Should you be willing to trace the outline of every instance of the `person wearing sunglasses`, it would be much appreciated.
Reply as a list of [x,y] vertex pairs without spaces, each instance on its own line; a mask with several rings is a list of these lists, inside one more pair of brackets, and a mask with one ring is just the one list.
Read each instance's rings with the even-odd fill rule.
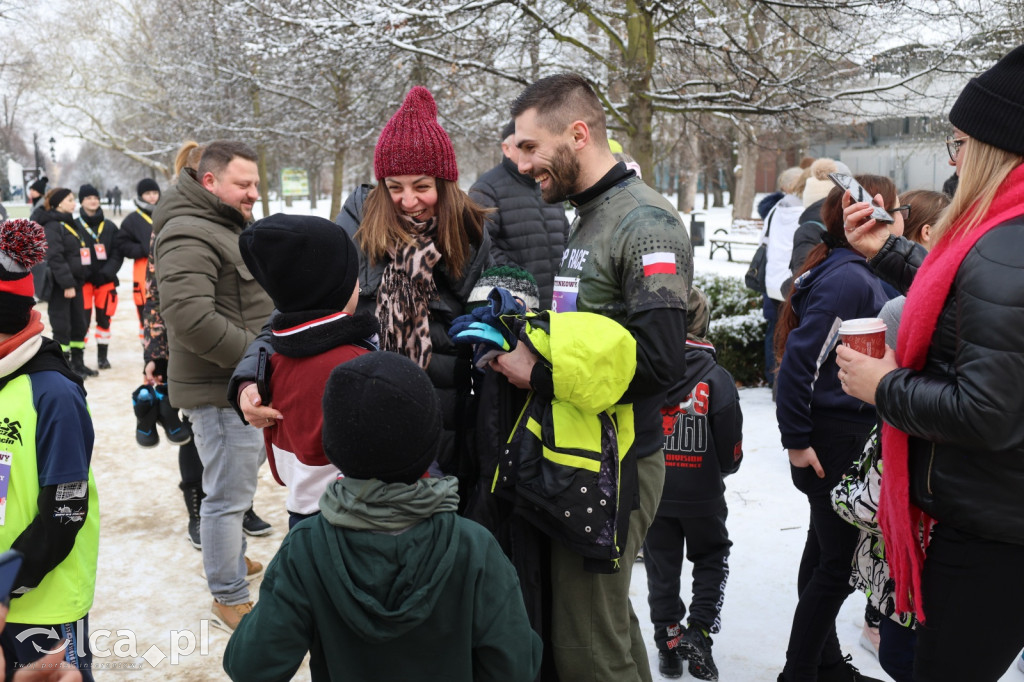
[[951,204],[931,230],[932,251],[893,236],[869,217],[870,205],[843,199],[847,237],[878,274],[908,293],[895,351],[878,360],[841,346],[838,354],[839,378],[848,394],[873,404],[884,423],[882,437],[885,467],[878,512],[900,612],[913,611],[923,626],[918,629],[913,680],[997,681],[1012,663],[1024,641],[1024,582],[1019,579],[1024,561],[1024,397],[1019,388],[1024,379],[1024,219],[1024,49],[1022,44],[967,84],[948,115],[957,132],[946,146],[961,178]]

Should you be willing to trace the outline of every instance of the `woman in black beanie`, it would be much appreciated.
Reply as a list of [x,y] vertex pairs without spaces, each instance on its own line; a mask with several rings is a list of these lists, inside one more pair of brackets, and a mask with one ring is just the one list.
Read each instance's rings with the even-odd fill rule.
[[37,212],[37,221],[44,225],[47,242],[46,258],[49,282],[44,288],[48,302],[48,316],[54,340],[60,344],[74,371],[82,377],[95,376],[97,372],[84,365],[84,343],[89,324],[84,314],[82,286],[89,274],[92,252],[72,215],[76,206],[75,196],[70,189],[58,187],[49,191],[44,199],[41,211]]
[[908,293],[895,352],[875,360],[844,347],[839,348],[839,377],[848,394],[874,404],[883,422],[884,466],[878,514],[894,584],[897,610],[914,611],[920,621],[913,680],[998,680],[1024,644],[1024,583],[1020,574],[1024,561],[1024,379],[1024,181],[1024,46],[1019,47],[967,84],[948,116],[958,134],[946,144],[961,178],[951,204],[931,231],[933,248],[928,254],[903,238],[889,237],[883,226],[867,219],[871,207],[844,199],[847,235],[880,276]]

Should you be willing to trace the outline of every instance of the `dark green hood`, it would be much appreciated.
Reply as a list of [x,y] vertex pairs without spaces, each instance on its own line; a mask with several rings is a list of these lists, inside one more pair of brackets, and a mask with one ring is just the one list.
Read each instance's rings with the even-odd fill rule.
[[[321,501],[322,513],[313,531],[313,547],[317,548],[317,570],[336,610],[353,632],[360,633],[366,641],[375,643],[397,639],[430,617],[452,571],[461,539],[456,520],[457,482],[451,477],[440,479],[422,479],[413,485],[385,484],[375,480],[340,479],[329,486]],[[374,526],[381,528],[398,527],[406,530],[356,530]],[[334,525],[346,528],[346,532],[338,532]]]

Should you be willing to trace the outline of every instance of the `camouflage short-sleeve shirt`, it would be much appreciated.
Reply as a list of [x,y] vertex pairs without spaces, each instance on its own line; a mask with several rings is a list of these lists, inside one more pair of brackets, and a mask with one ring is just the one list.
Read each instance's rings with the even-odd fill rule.
[[553,309],[557,312],[581,311],[600,314],[624,324],[631,314],[651,309],[668,308],[685,309],[693,272],[692,248],[681,218],[665,198],[635,176],[625,180],[578,208],[555,282]]

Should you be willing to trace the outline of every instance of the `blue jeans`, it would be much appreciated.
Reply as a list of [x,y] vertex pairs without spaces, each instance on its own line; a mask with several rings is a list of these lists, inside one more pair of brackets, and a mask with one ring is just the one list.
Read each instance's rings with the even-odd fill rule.
[[251,505],[256,490],[258,470],[266,458],[263,436],[259,430],[241,421],[233,409],[205,405],[183,411],[191,422],[196,446],[203,465],[203,489],[206,495],[202,502],[200,528],[204,566],[210,591],[217,601],[229,605],[244,603],[250,601],[244,556],[246,547],[243,531],[243,516]]

